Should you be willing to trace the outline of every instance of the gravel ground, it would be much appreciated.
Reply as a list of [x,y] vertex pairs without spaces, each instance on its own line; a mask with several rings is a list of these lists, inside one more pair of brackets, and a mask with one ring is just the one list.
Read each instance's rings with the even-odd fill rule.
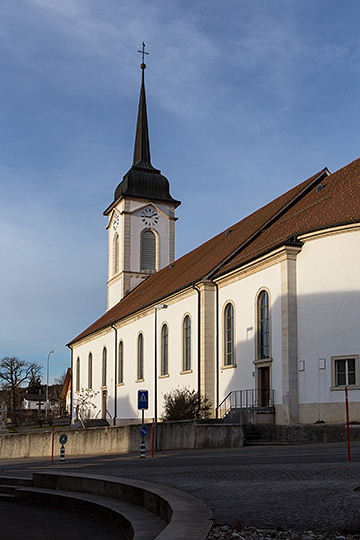
[[240,524],[235,527],[224,525],[215,525],[206,539],[211,540],[360,540],[360,534],[353,535],[349,534],[343,535],[339,533],[317,533],[310,530],[303,532],[297,532],[293,530],[282,530],[281,528],[271,529],[260,529],[249,527],[244,527]]

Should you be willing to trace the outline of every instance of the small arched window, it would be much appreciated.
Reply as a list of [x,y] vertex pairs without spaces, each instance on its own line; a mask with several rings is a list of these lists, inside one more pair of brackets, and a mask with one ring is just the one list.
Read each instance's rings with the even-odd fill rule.
[[168,375],[168,328],[167,324],[164,324],[161,329],[161,375]]
[[124,348],[123,341],[119,341],[118,360],[118,384],[122,384],[124,381]]
[[257,303],[257,325],[258,347],[258,359],[270,358],[270,315],[269,296],[268,291],[262,290],[258,296]]
[[143,380],[144,378],[144,342],[143,335],[141,332],[138,337],[137,366],[137,379],[139,380]]
[[113,239],[113,274],[115,275],[119,273],[119,235],[116,233]]
[[81,358],[77,357],[76,364],[76,383],[75,387],[77,393],[78,392],[80,391],[80,359]]
[[107,384],[107,351],[106,347],[103,348],[102,365],[102,385],[104,388]]
[[140,255],[141,263],[141,271],[156,271],[156,238],[154,233],[150,230],[144,230],[141,236],[141,257]]
[[92,361],[92,353],[90,352],[88,356],[88,389],[92,389],[92,372],[93,368]]
[[228,303],[225,308],[224,313],[224,365],[234,365],[235,361],[234,360],[234,309],[232,304]]
[[182,367],[183,371],[191,371],[191,320],[189,316],[190,315],[186,315],[183,321],[183,365]]

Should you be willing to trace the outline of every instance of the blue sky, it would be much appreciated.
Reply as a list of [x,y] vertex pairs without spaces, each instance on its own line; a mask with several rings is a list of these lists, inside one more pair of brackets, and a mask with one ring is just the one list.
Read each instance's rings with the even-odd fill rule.
[[0,0],[1,115],[0,120],[0,244],[0,356],[13,355],[45,365],[48,353],[52,348],[50,379],[59,375],[70,365],[70,352],[65,345],[106,310],[107,245],[106,220],[102,212],[112,202],[114,190],[131,165],[141,75],[139,50],[144,40],[148,49],[146,81],[152,163],[170,179],[172,196],[183,201],[177,212],[176,247],[177,258],[326,166],[333,172],[360,156],[360,37],[359,32],[360,6],[358,0],[153,0]]

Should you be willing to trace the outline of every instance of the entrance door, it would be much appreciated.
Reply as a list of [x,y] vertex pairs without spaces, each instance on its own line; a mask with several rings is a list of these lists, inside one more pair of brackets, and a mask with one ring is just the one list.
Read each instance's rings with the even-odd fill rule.
[[265,407],[269,406],[270,400],[270,366],[267,366],[259,368],[259,407]]
[[102,418],[105,419],[106,419],[107,401],[107,392],[106,390],[102,392]]

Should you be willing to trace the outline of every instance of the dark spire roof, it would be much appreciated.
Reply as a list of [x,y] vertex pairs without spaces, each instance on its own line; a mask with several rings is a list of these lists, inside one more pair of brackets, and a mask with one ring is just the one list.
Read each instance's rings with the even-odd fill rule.
[[158,201],[171,202],[177,207],[181,202],[171,198],[168,179],[162,175],[160,170],[154,168],[151,163],[146,102],[145,83],[144,75],[146,64],[143,62],[140,66],[142,70],[142,80],[140,94],[133,162],[132,166],[116,189],[114,195],[114,201],[104,212],[105,215],[109,214],[114,205],[121,197],[126,196],[148,199]]
[[141,168],[155,170],[151,164],[148,128],[146,100],[144,75],[146,65],[141,63],[142,75],[142,80],[140,94],[135,142],[133,162],[133,167],[139,167]]

